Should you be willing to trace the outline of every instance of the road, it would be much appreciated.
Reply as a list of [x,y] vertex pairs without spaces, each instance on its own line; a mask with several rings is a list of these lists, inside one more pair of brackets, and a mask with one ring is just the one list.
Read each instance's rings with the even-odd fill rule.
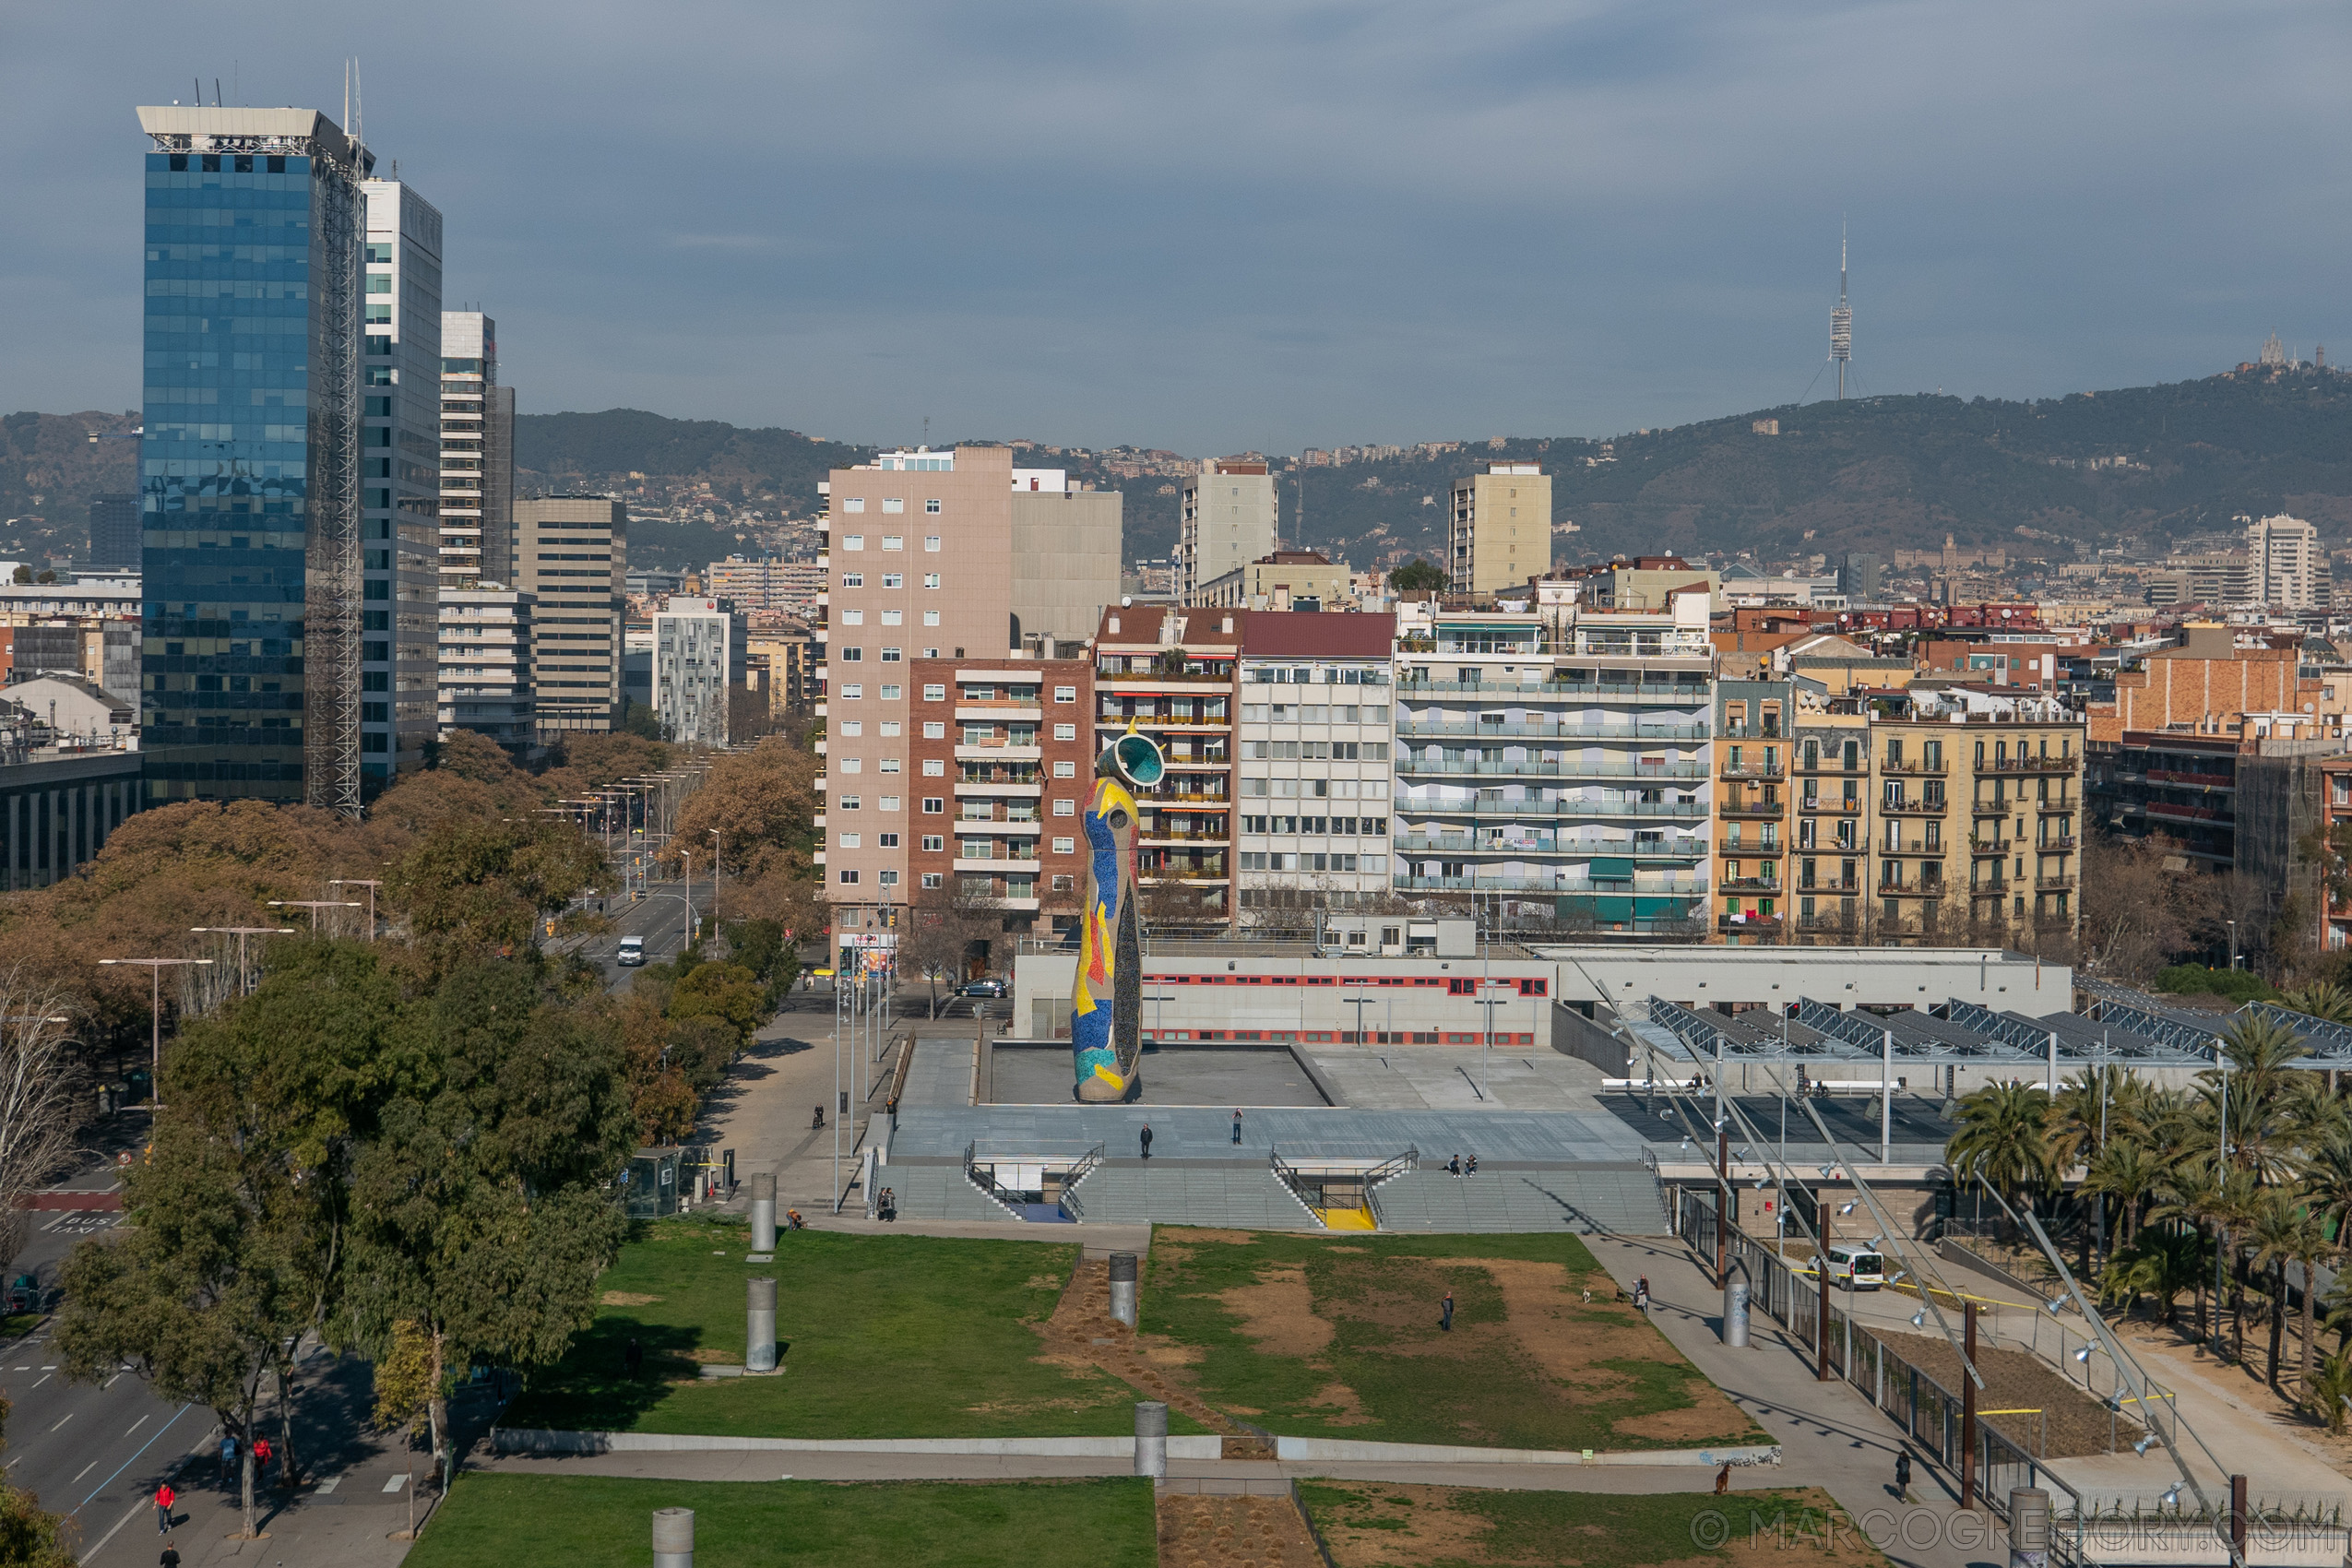
[[[661,962],[674,957],[685,941],[687,907],[683,885],[678,880],[650,882],[643,898],[634,904],[619,898],[606,900],[612,930],[607,933],[555,944],[552,952],[578,952],[603,969],[608,988],[620,988],[633,971],[618,965],[615,956],[622,937],[632,935],[643,937],[647,962]],[[705,916],[707,928],[711,907],[711,889],[707,880],[695,884],[692,908]]]

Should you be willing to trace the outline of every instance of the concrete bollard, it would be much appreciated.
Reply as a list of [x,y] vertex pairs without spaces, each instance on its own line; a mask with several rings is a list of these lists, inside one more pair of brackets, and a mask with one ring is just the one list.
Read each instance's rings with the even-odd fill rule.
[[2010,1568],[2046,1568],[2049,1554],[2051,1517],[2049,1494],[2045,1490],[2033,1488],[2013,1488],[2010,1492]]
[[750,1181],[751,1252],[757,1253],[773,1253],[776,1244],[776,1176],[772,1171],[753,1174]]
[[1750,1343],[1750,1287],[1744,1280],[1731,1279],[1725,1284],[1722,1326],[1722,1343],[1728,1348],[1745,1348]]
[[775,1371],[778,1362],[776,1320],[777,1280],[773,1277],[752,1277],[747,1282],[747,1349],[745,1366],[750,1372]]
[[1110,1313],[1113,1319],[1133,1328],[1138,1322],[1137,1286],[1137,1258],[1134,1253],[1114,1252],[1109,1257]]
[[654,1511],[652,1517],[652,1539],[655,1568],[694,1568],[694,1512],[690,1509],[671,1507]]
[[1164,1479],[1167,1472],[1167,1446],[1168,1408],[1164,1402],[1147,1401],[1135,1404],[1135,1434],[1134,1474]]

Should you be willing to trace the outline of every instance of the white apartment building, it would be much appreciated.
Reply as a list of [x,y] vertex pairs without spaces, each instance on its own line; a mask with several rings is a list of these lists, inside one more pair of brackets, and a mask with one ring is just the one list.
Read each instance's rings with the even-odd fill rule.
[[2329,609],[2332,604],[2332,574],[2327,556],[2320,545],[2317,528],[2303,519],[2282,514],[2246,522],[2245,535],[2256,600],[2277,610]]
[[1237,885],[1243,920],[1283,924],[1280,911],[1360,908],[1384,902],[1390,894],[1390,798],[1393,791],[1392,664],[1395,618],[1387,614],[1251,612],[1243,621],[1239,676]]
[[1203,587],[1278,549],[1278,508],[1275,477],[1265,460],[1247,458],[1202,459],[1200,474],[1185,479],[1181,492],[1176,592],[1182,602],[1191,605]]
[[363,594],[361,676],[361,768],[365,790],[379,790],[398,772],[422,766],[425,743],[437,735],[438,538],[439,500],[442,214],[410,187],[394,180],[362,181],[366,218],[361,469]]
[[742,620],[725,600],[673,596],[653,618],[652,706],[669,739],[680,744],[724,747],[728,742],[730,690],[742,687],[747,641]]
[[438,711],[440,732],[445,739],[456,730],[471,730],[510,748],[532,744],[536,724],[531,662],[533,598],[530,594],[490,583],[440,590]]
[[495,322],[481,312],[442,313],[440,512],[439,572],[444,585],[467,588],[484,580],[500,583],[511,581],[514,562],[513,487],[514,389],[499,385]]
[[1473,613],[1410,604],[1400,610],[1396,661],[1393,885],[1400,894],[1479,897],[1505,916],[1550,921],[1601,935],[1687,932],[1707,918],[1711,800],[1709,727],[1713,661],[1706,593],[1675,594],[1668,611],[1592,611],[1577,605],[1571,583],[1521,610]]

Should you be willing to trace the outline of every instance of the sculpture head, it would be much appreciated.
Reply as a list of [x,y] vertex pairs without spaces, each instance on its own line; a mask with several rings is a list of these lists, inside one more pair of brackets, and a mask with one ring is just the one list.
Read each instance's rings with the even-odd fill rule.
[[1166,762],[1159,747],[1151,738],[1139,732],[1131,722],[1129,729],[1099,756],[1096,770],[1099,778],[1116,778],[1132,790],[1142,790],[1156,785],[1166,777]]

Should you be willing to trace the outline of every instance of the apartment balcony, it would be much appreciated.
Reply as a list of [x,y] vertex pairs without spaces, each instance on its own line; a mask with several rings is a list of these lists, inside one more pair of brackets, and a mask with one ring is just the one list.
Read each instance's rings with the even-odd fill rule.
[[1882,801],[1880,806],[1882,814],[1894,815],[1942,816],[1946,811],[1948,803],[1942,801],[1930,802],[1914,797],[1899,801]]
[[953,714],[957,721],[986,721],[1017,719],[1043,722],[1042,704],[1035,700],[978,702],[958,699]]
[[1601,888],[1584,879],[1572,880],[1564,875],[1450,875],[1426,876],[1399,873],[1393,878],[1394,887],[1400,891],[1452,892],[1511,892],[1560,897],[1612,897],[1704,896],[1709,888],[1705,877],[1671,878]]
[[1939,777],[1947,773],[1947,764],[1940,759],[1932,763],[1918,759],[1900,761],[1882,759],[1878,765],[1878,772],[1883,777],[1919,776]]
[[1037,857],[1005,856],[971,857],[959,854],[952,862],[955,872],[980,873],[1024,869],[1033,871],[1039,862]]
[[1817,797],[1800,797],[1798,806],[1799,811],[1803,814],[1846,816],[1859,815],[1861,810],[1861,803],[1859,800],[1827,799]]
[[1734,764],[1727,759],[1718,765],[1718,777],[1731,780],[1777,780],[1785,776],[1785,768],[1778,762],[1769,763],[1752,759]]
[[1043,759],[1042,747],[1036,744],[1016,745],[1007,742],[957,742],[953,749],[954,760],[960,762],[989,763],[992,762],[1040,764]]
[[1792,762],[1792,771],[1805,776],[1852,777],[1866,776],[1870,770],[1868,761],[1861,760],[1849,766],[1835,758],[1824,758],[1810,765],[1800,762]]
[[2082,760],[2078,755],[2047,757],[2030,756],[2020,758],[1978,760],[1974,763],[1974,770],[1978,774],[2046,774],[2073,773],[2078,769]]
[[1773,858],[1788,853],[1788,847],[1777,839],[1757,840],[1734,837],[1726,837],[1716,841],[1717,853],[1727,857],[1740,858]]
[[2037,852],[2050,853],[2075,852],[2080,847],[2080,839],[2073,835],[2049,837],[2037,840],[2035,846]]
[[1744,877],[1719,877],[1715,885],[1719,893],[1777,897],[1785,891],[1785,885],[1776,879]]
[[1012,837],[1037,837],[1042,833],[1043,824],[1034,818],[1024,819],[990,817],[980,818],[959,816],[952,825],[954,833],[971,835],[1001,835]]
[[1460,835],[1407,833],[1392,840],[1396,852],[1407,855],[1432,854],[1537,855],[1570,861],[1620,859],[1641,861],[1686,863],[1705,858],[1709,850],[1705,840],[1693,838],[1681,848],[1610,840],[1563,839],[1515,840],[1498,837],[1476,837]]
[[[2199,773],[2180,770],[2149,768],[2144,776],[2147,782],[2169,784],[2209,790],[2235,791],[2235,782],[2233,775]],[[2136,780],[2137,776],[2126,774],[2125,778]]]
[[1981,838],[1972,836],[1968,841],[1971,852],[1982,856],[2004,855],[2023,849],[2023,841],[2012,838]]
[[1517,722],[1493,723],[1399,718],[1395,731],[1401,739],[1533,739],[1584,742],[1698,742],[1708,739],[1708,728],[1702,724],[1585,727],[1577,724]]
[[1740,915],[1719,914],[1716,918],[1717,932],[1734,934],[1754,933],[1763,934],[1779,932],[1784,923],[1783,917],[1776,914],[1767,915],[1753,913],[1744,913]]
[[1706,820],[1712,808],[1705,802],[1613,801],[1589,802],[1482,798],[1448,800],[1399,799],[1389,803],[1393,813],[1438,817],[1497,817],[1514,820],[1594,820],[1607,818],[1638,818],[1692,822]]
[[1875,847],[1876,852],[1883,856],[1933,857],[1940,858],[1945,854],[1947,849],[1940,840],[1931,842],[1918,837],[1892,844],[1882,842]]
[[1224,794],[1198,791],[1170,791],[1155,790],[1136,797],[1139,807],[1148,809],[1182,803],[1198,808],[1224,811],[1230,811],[1232,802]]
[[1226,831],[1164,830],[1146,828],[1138,831],[1136,842],[1144,847],[1202,845],[1224,846],[1229,844],[1231,836]]
[[2235,814],[2227,808],[2195,806],[2171,802],[2151,801],[2145,803],[2144,812],[2148,817],[2176,821],[2187,824],[2223,824]]
[[1148,884],[1164,882],[1221,884],[1230,882],[1230,873],[1223,870],[1184,867],[1141,870],[1137,874],[1138,883]]
[[1709,771],[1703,762],[1676,762],[1645,766],[1566,759],[1555,761],[1491,761],[1466,757],[1431,760],[1400,755],[1393,765],[1398,775],[1423,777],[1517,777],[1657,780],[1706,778]]
[[1793,890],[1801,894],[1823,894],[1847,896],[1859,895],[1864,888],[1858,878],[1853,880],[1800,881]]
[[2077,885],[2079,879],[2072,873],[2038,875],[2034,878],[2036,889],[2042,892],[2073,890]]
[[1718,818],[1732,820],[1779,820],[1785,817],[1788,808],[1787,802],[1716,802],[1716,814]]
[[1461,693],[1517,694],[1542,700],[1597,698],[1620,701],[1705,704],[1710,698],[1709,684],[1664,682],[1582,682],[1425,678],[1428,671],[1413,668],[1402,673],[1396,688],[1399,694],[1443,695]]
[[2013,883],[2006,878],[1972,883],[1969,888],[1970,897],[1988,896],[1999,896],[2006,893],[2013,886],[2021,886],[2022,883]]
[[1043,780],[979,779],[959,779],[954,781],[954,792],[959,799],[978,795],[1038,798],[1042,795],[1044,788]]
[[1234,683],[1233,673],[1229,671],[1222,672],[1164,672],[1106,674],[1099,672],[1093,677],[1097,694],[1133,692],[1139,695],[1162,689],[1189,690],[1210,684],[1230,687]]

